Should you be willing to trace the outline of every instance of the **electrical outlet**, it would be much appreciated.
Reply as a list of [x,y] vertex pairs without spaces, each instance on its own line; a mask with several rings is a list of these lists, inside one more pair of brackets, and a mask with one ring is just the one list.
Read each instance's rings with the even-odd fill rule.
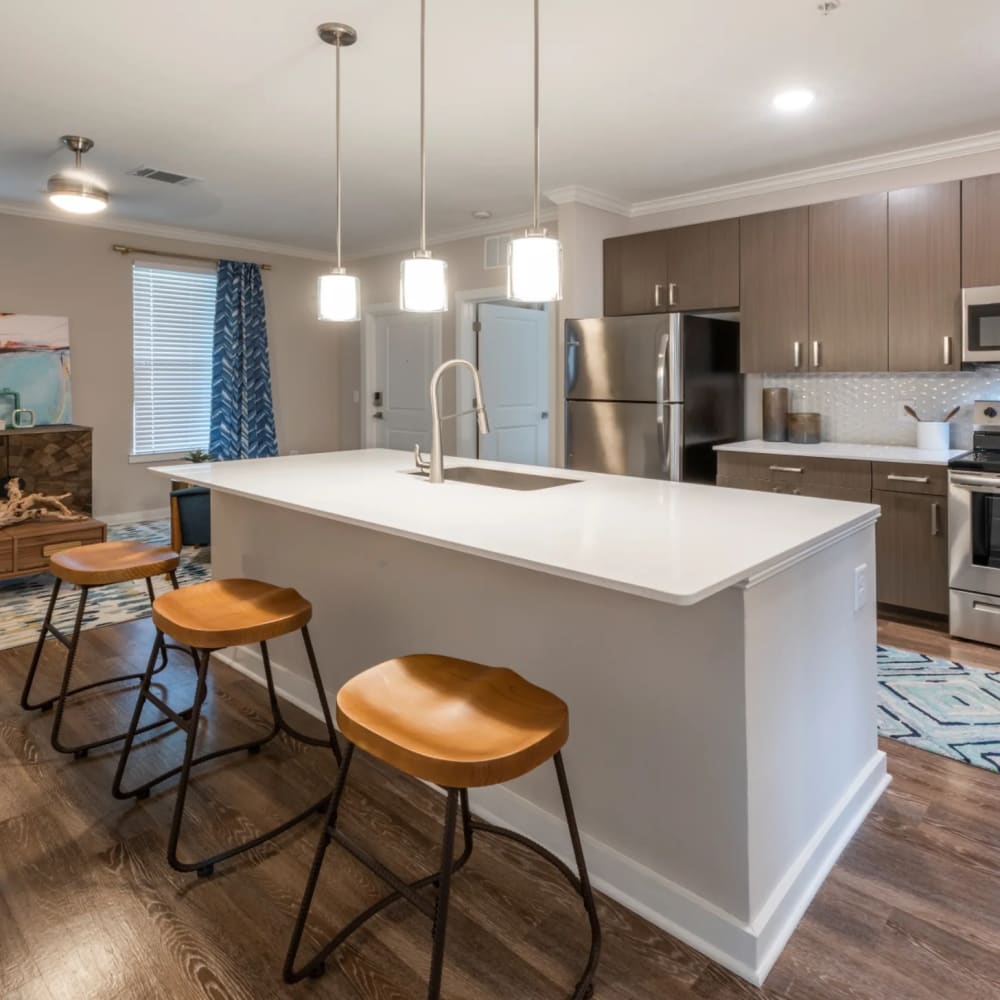
[[860,612],[868,603],[868,564],[863,564],[856,567],[854,571],[854,612]]

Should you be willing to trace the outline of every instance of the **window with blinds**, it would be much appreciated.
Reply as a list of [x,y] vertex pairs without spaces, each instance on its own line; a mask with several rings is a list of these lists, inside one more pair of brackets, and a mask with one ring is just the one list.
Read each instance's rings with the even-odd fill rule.
[[167,454],[208,448],[210,426],[212,354],[217,279],[215,271],[137,264],[133,265],[133,455]]

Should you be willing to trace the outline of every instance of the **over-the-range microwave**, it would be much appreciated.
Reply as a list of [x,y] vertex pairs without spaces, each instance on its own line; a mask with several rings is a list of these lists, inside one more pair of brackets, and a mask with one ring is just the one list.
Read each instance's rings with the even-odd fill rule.
[[[983,363],[1000,363],[1000,286],[966,288],[962,290],[962,366]],[[945,338],[945,364],[950,363],[950,338]]]

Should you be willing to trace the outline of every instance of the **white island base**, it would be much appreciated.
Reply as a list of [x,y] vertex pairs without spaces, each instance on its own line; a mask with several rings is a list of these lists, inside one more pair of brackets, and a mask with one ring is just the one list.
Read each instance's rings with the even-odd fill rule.
[[[755,984],[761,983],[829,870],[890,779],[876,739],[875,612],[873,599],[855,611],[854,569],[865,564],[874,590],[874,507],[662,483],[610,484],[611,477],[584,476],[581,483],[528,495],[457,483],[438,486],[399,476],[408,459],[397,452],[386,465],[384,486],[404,509],[393,524],[375,523],[388,497],[371,494],[371,524],[361,525],[358,483],[335,490],[343,459],[330,455],[187,467],[182,478],[213,486],[213,575],[250,576],[297,588],[314,603],[313,636],[328,693],[369,665],[405,653],[436,652],[514,668],[569,703],[572,734],[564,754],[590,869],[597,888]],[[677,546],[679,504],[731,503],[737,521],[713,526],[719,536],[755,528],[750,512],[766,504],[765,523],[802,511],[830,516],[840,527],[702,598],[635,586],[620,577],[585,583],[572,565],[528,568],[526,559],[456,541],[460,507],[490,521],[502,500],[511,519],[545,514],[545,504],[579,505],[578,545],[596,560],[607,530],[585,518],[601,489],[634,495],[636,519],[647,515],[650,502],[663,518],[663,532],[649,546]],[[529,834],[567,859],[571,855],[554,774],[548,766],[507,786],[473,792],[473,808],[485,817]],[[279,688],[290,700],[318,713],[299,640],[286,638],[272,648]],[[418,540],[404,522],[413,503],[440,504],[443,521],[438,536]],[[327,462],[322,498],[307,491],[307,459]],[[243,648],[228,658],[237,668],[261,677],[259,655]],[[278,482],[261,475],[268,463],[283,464]]]

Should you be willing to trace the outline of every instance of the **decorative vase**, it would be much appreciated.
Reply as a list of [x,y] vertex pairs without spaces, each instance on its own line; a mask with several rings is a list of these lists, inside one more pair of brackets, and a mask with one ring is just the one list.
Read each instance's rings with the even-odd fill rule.
[[787,440],[788,435],[787,422],[789,399],[789,390],[785,388],[765,388],[762,392],[763,422],[763,440],[771,442],[779,442]]

